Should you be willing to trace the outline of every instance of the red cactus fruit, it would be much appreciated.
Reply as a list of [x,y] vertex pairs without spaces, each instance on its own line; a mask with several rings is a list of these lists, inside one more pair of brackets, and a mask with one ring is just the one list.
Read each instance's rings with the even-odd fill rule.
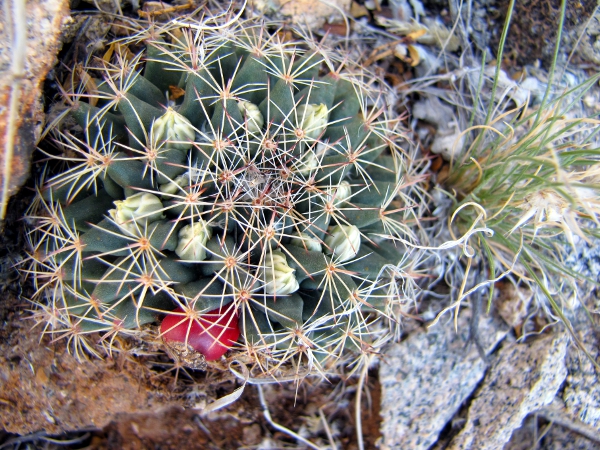
[[182,315],[184,311],[179,308],[166,316],[161,323],[160,331],[164,340],[186,343],[204,356],[207,361],[217,360],[229,350],[240,335],[238,316],[231,304],[229,308],[225,307],[213,310],[201,315],[199,320],[194,320]]

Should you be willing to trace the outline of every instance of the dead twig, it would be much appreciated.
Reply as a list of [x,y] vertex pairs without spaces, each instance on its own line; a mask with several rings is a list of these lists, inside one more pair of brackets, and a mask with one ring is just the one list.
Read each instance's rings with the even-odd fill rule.
[[289,429],[273,421],[269,410],[265,400],[263,391],[261,385],[257,384],[256,386],[258,391],[260,404],[265,418],[268,423],[274,428],[279,431],[295,439],[305,445],[313,449],[317,450],[321,450],[321,448]]
[[594,428],[569,415],[566,411],[553,406],[549,406],[538,411],[537,414],[550,422],[557,424],[584,437],[597,443],[600,443],[600,432]]

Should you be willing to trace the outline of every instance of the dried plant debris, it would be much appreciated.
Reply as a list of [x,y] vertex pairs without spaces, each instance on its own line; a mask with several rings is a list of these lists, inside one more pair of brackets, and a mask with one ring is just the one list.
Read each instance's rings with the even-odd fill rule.
[[597,448],[600,443],[600,435],[595,428],[587,426],[568,414],[556,402],[528,416],[521,427],[513,432],[510,442],[504,446],[504,450],[527,450],[535,447],[554,450],[565,449],[589,450]]
[[[435,126],[435,132],[431,144],[430,151],[435,154],[441,154],[445,160],[449,161],[459,158],[464,147],[465,141],[464,134],[461,130],[458,118],[453,108],[441,101],[438,97],[432,96],[427,97],[414,103],[412,113],[414,118],[427,122]],[[425,141],[428,138],[429,128],[416,129],[420,134],[420,138]]]
[[595,13],[586,20],[582,20],[579,26],[571,31],[568,35],[578,60],[585,63],[591,63],[597,66],[600,65],[600,10],[596,9]]
[[411,18],[407,20],[401,20],[389,19],[382,16],[376,16],[376,22],[386,28],[389,32],[400,36],[409,38],[409,40],[421,44],[431,46],[436,46],[449,52],[454,52],[458,50],[460,45],[458,37],[448,28],[438,20],[426,18],[422,22],[418,22]]
[[534,294],[531,289],[525,286],[516,286],[508,281],[506,282],[499,282],[497,286],[498,292],[498,297],[494,303],[498,313],[507,324],[513,328],[521,327],[525,320],[531,313],[531,306]]

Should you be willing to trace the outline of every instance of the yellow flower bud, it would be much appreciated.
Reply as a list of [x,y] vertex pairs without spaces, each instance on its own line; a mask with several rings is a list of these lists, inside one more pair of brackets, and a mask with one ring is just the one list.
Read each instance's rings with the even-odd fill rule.
[[297,172],[305,175],[309,175],[313,170],[319,167],[319,161],[316,155],[311,151],[307,151],[301,158],[294,163],[294,167]]
[[159,198],[153,194],[147,193],[140,193],[131,196],[122,201],[118,200],[114,201],[116,208],[108,211],[111,218],[121,227],[133,233],[137,230],[136,223],[142,227],[152,222],[163,219],[164,215],[162,214],[163,206]]
[[339,205],[345,202],[351,197],[352,193],[352,189],[350,183],[347,181],[342,181],[339,185],[328,189],[328,200],[333,201],[335,205]]
[[361,237],[359,229],[353,225],[336,225],[328,228],[328,234],[325,238],[324,243],[328,249],[328,253],[333,254],[336,260],[336,261],[343,262],[347,261],[355,257],[358,253],[361,242]]
[[[165,194],[169,194],[173,195],[181,192],[181,188],[187,186],[189,182],[189,177],[187,173],[178,176],[170,182],[162,184],[158,187],[160,191]],[[170,195],[164,195],[160,198],[166,198],[170,197]]]
[[295,270],[289,267],[285,256],[281,251],[277,250],[266,254],[264,263],[265,267],[262,273],[262,278],[265,283],[264,289],[266,294],[272,294],[283,295],[293,293],[300,288],[295,276]]
[[239,101],[238,106],[240,113],[244,116],[247,121],[247,125],[249,133],[257,133],[261,131],[264,124],[264,118],[257,105],[250,102],[244,101]]
[[290,241],[290,245],[293,245],[299,247],[304,248],[310,251],[321,252],[322,248],[321,241],[313,236],[303,232],[299,232],[298,236],[293,236]]
[[300,127],[304,132],[304,136],[311,139],[316,139],[325,129],[327,125],[329,116],[329,111],[325,104],[320,104],[316,105],[312,104],[303,104],[298,107],[297,113],[298,121],[302,121]]
[[179,232],[179,240],[175,252],[182,260],[193,261],[202,261],[206,259],[206,244],[212,235],[212,231],[205,221],[199,218],[199,221],[192,224],[184,226]]
[[193,126],[189,120],[169,107],[164,115],[155,120],[152,126],[151,133],[151,137],[152,145],[158,147],[164,144],[165,147],[183,150],[187,150],[191,147],[195,137],[195,131]]

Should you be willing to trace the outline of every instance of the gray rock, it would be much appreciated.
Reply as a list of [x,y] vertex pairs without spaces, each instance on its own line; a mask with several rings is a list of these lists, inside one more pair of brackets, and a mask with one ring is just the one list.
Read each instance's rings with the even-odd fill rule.
[[501,449],[508,443],[513,432],[520,427],[527,415],[551,403],[559,390],[567,375],[565,360],[568,339],[565,334],[543,336],[535,341],[522,344],[513,343],[503,346],[494,360],[493,364],[482,385],[476,394],[469,408],[467,421],[463,429],[451,442],[447,449]]
[[[574,343],[567,351],[566,364],[568,374],[562,396],[567,412],[576,417],[584,423],[600,430],[600,385],[598,381],[598,375],[591,361]],[[600,339],[596,330],[585,313],[580,308],[571,322],[583,345],[593,358],[598,362],[600,354]],[[594,303],[598,303],[597,297]]]
[[[439,433],[454,416],[464,401],[469,397],[485,374],[486,363],[480,358],[475,345],[469,343],[469,314],[465,310],[459,317],[458,334],[454,328],[453,323],[441,323],[427,330],[420,330],[412,334],[404,341],[390,346],[381,361],[379,375],[382,391],[382,438],[380,448],[385,449],[405,448],[415,450],[428,448],[437,441]],[[487,353],[506,336],[508,329],[500,319],[486,317],[480,319],[479,328],[483,347]]]

